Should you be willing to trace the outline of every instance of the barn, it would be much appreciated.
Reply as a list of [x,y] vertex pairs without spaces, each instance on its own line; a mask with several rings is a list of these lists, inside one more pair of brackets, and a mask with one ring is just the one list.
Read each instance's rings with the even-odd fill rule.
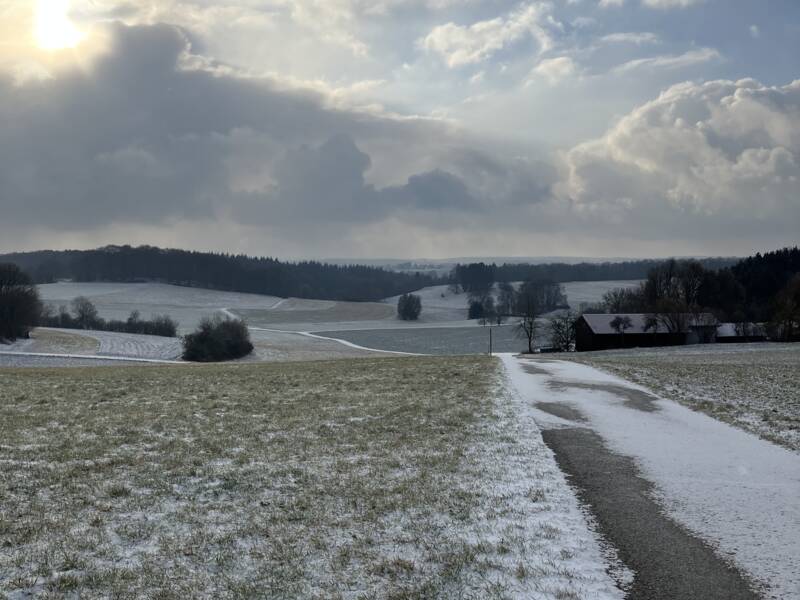
[[647,314],[584,314],[576,321],[576,351],[581,352],[624,348],[670,346],[714,341],[717,325],[716,319],[710,313],[693,316],[683,314],[679,320],[687,323],[683,331],[673,331],[662,324],[652,325],[654,316]]

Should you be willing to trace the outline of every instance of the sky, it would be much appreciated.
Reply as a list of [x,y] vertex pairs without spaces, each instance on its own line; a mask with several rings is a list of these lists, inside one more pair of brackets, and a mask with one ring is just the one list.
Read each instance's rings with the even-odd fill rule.
[[795,0],[219,0],[0,0],[0,251],[97,247],[106,244],[142,244],[298,258],[345,257],[559,256],[626,257],[747,254],[800,243],[800,3]]

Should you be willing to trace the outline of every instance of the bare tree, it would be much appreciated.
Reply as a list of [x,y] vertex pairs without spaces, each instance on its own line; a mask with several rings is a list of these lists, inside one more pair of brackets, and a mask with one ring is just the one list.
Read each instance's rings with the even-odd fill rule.
[[517,302],[517,310],[521,312],[520,317],[515,329],[515,333],[519,338],[526,339],[528,344],[528,352],[532,354],[534,352],[533,345],[534,340],[537,334],[538,326],[537,322],[538,310],[535,300],[532,296],[528,296]]
[[616,316],[610,323],[610,326],[620,335],[624,346],[624,335],[625,331],[632,328],[633,324],[631,318],[628,316],[620,316]]
[[78,327],[82,329],[92,329],[98,323],[98,313],[96,308],[92,302],[87,298],[83,296],[79,296],[72,300],[71,305]]
[[576,337],[576,315],[571,311],[567,311],[552,318],[549,325],[552,346],[563,351],[568,351],[572,349],[574,345]]

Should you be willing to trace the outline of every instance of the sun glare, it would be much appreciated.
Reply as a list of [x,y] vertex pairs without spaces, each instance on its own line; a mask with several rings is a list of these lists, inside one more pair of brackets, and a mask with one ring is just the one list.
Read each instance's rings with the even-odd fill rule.
[[35,39],[40,48],[48,50],[55,50],[74,47],[82,40],[83,35],[69,19],[69,0],[38,0],[36,16]]

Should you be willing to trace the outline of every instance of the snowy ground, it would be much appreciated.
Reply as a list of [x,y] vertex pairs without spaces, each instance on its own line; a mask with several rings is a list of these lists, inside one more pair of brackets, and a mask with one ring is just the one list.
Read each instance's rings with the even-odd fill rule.
[[18,340],[12,344],[1,345],[0,349],[3,353],[40,354],[64,355],[64,358],[86,356],[122,357],[135,359],[178,360],[182,353],[181,339],[177,338],[85,330],[73,330],[49,328],[38,328],[33,331],[29,340]]
[[800,344],[715,344],[684,347],[614,351],[570,355],[570,359],[587,363],[648,387],[660,394],[800,452]]
[[609,573],[614,562],[602,548],[542,439],[528,406],[509,388],[497,362],[484,358],[406,358],[304,363],[300,365],[50,370],[37,372],[7,371],[0,393],[0,548],[0,596],[18,600],[31,594],[83,598],[264,598],[474,598],[607,599],[623,597]]
[[622,280],[618,281],[578,282],[568,282],[563,284],[569,305],[575,310],[579,310],[582,304],[594,304],[602,301],[603,295],[610,290],[618,288],[634,288],[640,285],[640,280]]
[[187,332],[193,329],[202,317],[215,314],[224,308],[237,309],[263,309],[272,307],[282,300],[276,297],[201,289],[154,283],[57,283],[38,286],[42,299],[57,309],[59,305],[68,305],[71,300],[78,296],[88,297],[97,307],[101,318],[125,320],[132,310],[139,310],[145,319],[154,314],[166,314],[178,321],[182,332]]
[[[716,548],[720,556],[730,560],[764,586],[766,597],[785,599],[800,598],[800,467],[800,455],[666,399],[637,397],[635,392],[648,390],[588,366],[562,361],[524,361],[507,355],[504,360],[515,385],[526,402],[533,405],[545,402],[585,416],[588,426],[598,433],[613,451],[635,458],[645,477],[655,484],[659,501],[670,516]],[[536,411],[536,420],[543,427],[576,427],[575,423],[556,416],[552,409]],[[533,367],[525,371],[525,362]]]

